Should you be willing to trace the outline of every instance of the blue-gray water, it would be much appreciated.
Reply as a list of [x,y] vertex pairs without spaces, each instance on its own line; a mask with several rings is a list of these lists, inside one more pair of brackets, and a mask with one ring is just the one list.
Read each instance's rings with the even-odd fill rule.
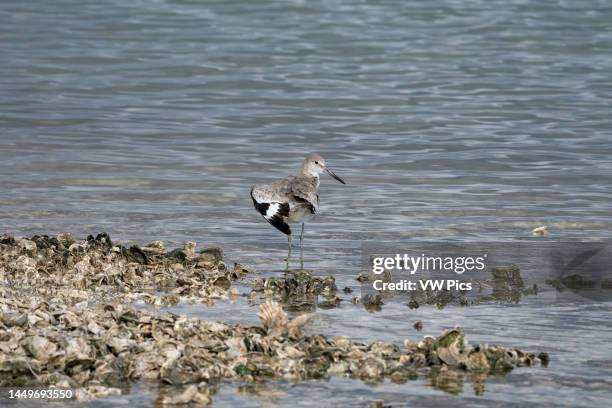
[[[548,224],[552,239],[608,239],[612,237],[612,70],[612,4],[608,1],[278,1],[1,1],[0,12],[0,230],[23,235],[69,231],[78,236],[105,230],[116,240],[146,242],[154,237],[176,245],[188,240],[222,245],[230,259],[255,264],[263,273],[282,267],[286,241],[252,210],[248,189],[254,183],[293,173],[306,152],[319,151],[348,185],[323,178],[321,216],[307,227],[306,266],[321,275],[335,274],[339,285],[358,289],[359,251],[364,239],[462,240],[473,241],[530,239],[530,229]],[[399,405],[476,404],[509,401],[519,404],[609,406],[612,387],[610,304],[546,304],[527,298],[520,305],[413,310],[393,302],[374,315],[346,301],[337,309],[320,310],[315,329],[330,334],[348,334],[365,340],[419,338],[411,323],[422,319],[427,335],[461,323],[471,339],[551,352],[551,367],[514,370],[508,377],[488,379],[484,395],[476,396],[468,383],[458,396],[429,387],[427,380],[377,386],[337,378],[298,384],[277,383],[286,396],[270,400],[245,396],[228,383],[215,397],[215,405],[325,405],[362,406],[377,398]],[[182,311],[206,318],[253,322],[256,308],[239,299],[235,304],[184,307]],[[135,387],[133,393],[106,403],[126,401],[147,406],[155,395],[147,388]]]

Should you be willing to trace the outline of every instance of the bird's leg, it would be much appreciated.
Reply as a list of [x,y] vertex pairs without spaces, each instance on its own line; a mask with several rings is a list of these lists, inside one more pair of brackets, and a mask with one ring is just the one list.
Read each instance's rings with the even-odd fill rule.
[[288,248],[287,263],[287,267],[288,267],[291,255],[291,245],[292,239],[291,235],[288,235]]
[[303,269],[303,248],[304,230],[304,223],[302,223],[302,225],[300,237],[300,268]]
[[304,231],[305,227],[304,228],[304,223],[302,223],[300,239],[300,247],[303,248]]

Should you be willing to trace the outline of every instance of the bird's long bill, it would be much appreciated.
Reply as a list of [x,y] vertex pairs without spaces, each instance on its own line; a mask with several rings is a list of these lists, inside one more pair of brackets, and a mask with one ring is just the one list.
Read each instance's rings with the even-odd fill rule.
[[325,168],[325,172],[338,181],[343,184],[347,184],[344,181],[328,168]]

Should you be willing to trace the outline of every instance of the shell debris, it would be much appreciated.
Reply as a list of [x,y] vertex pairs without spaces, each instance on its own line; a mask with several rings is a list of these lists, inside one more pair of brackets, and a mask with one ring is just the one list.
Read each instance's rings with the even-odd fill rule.
[[[427,336],[419,342],[407,340],[401,345],[382,341],[360,342],[345,336],[330,338],[321,334],[309,334],[308,326],[313,314],[302,314],[291,319],[278,301],[270,299],[259,306],[260,325],[246,326],[133,308],[129,301],[173,296],[177,302],[225,298],[234,283],[250,271],[238,266],[230,271],[221,258],[221,250],[208,249],[201,255],[191,243],[176,251],[166,252],[163,243],[155,241],[145,248],[115,245],[106,233],[77,242],[66,233],[56,237],[36,236],[29,239],[36,247],[7,235],[0,237],[0,270],[3,283],[0,287],[0,387],[74,387],[79,402],[121,394],[126,383],[139,381],[158,382],[160,389],[156,405],[209,405],[221,381],[233,380],[253,385],[272,379],[296,381],[341,376],[378,384],[388,378],[397,383],[430,376],[435,387],[461,388],[466,375],[477,376],[481,393],[486,375],[506,373],[513,368],[548,364],[549,355],[524,352],[515,348],[487,345],[469,345],[462,328],[451,328],[438,337]],[[317,278],[301,273],[287,279],[256,279],[258,289],[276,294],[302,296],[335,296],[334,278]]]
[[536,228],[535,228],[531,231],[533,236],[547,236],[549,232],[548,231],[548,227],[546,226],[541,226]]

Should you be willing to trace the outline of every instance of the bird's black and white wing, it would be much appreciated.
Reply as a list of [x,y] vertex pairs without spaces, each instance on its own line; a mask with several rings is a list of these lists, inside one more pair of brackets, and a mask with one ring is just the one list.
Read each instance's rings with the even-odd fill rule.
[[258,185],[252,187],[250,194],[255,208],[268,222],[280,231],[287,235],[291,235],[291,228],[287,222],[290,212],[290,205],[284,194],[279,194],[279,192],[269,188],[269,186],[256,186]]

